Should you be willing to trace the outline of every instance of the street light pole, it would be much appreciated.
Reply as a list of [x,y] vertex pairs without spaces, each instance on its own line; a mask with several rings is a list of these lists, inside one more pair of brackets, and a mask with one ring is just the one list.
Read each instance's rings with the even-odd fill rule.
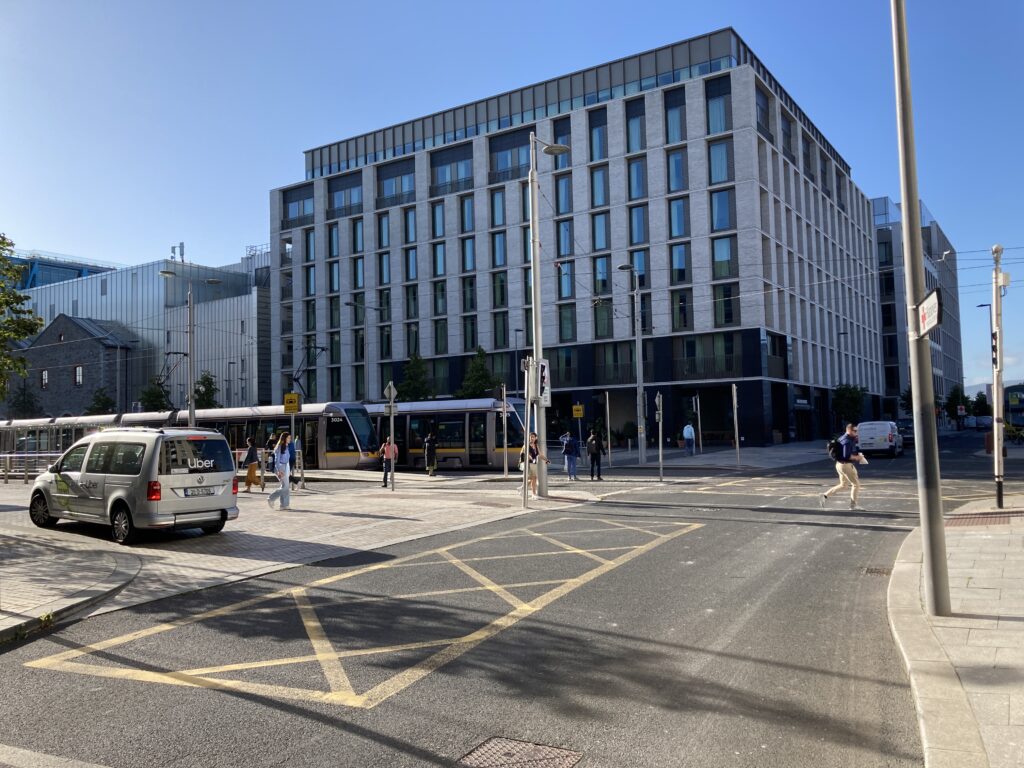
[[524,332],[522,328],[515,328],[514,332],[516,340],[515,363],[514,369],[515,375],[515,380],[514,395],[518,396],[520,389],[520,366],[519,362],[520,356],[520,335]]
[[[533,355],[534,365],[531,371],[534,378],[529,387],[537,401],[537,422],[538,442],[541,452],[546,451],[546,410],[539,400],[539,380],[537,373],[543,354],[540,273],[539,186],[537,167],[537,144],[544,144],[544,154],[556,156],[567,153],[570,149],[563,145],[547,143],[539,139],[532,131],[529,136],[530,144],[530,162],[528,180],[530,200],[531,272],[531,313],[533,340]],[[546,464],[538,461],[536,465],[538,476],[538,496],[547,497],[547,473]]]
[[[193,291],[193,279],[191,275],[188,282],[187,301],[187,327],[186,331],[188,339],[187,358],[188,393],[187,397],[188,405],[188,425],[191,429],[196,426],[195,407],[195,325]],[[159,270],[159,276],[169,279],[178,277],[177,271],[169,270]],[[216,285],[222,282],[219,278],[206,278],[202,281],[208,285]]]
[[991,250],[994,262],[993,277],[993,294],[990,318],[990,334],[992,353],[993,375],[993,436],[994,474],[996,486],[996,504],[998,509],[1003,509],[1003,487],[1004,473],[1003,450],[1004,428],[1003,377],[1002,310],[1002,288],[1009,283],[1009,276],[1001,272],[1001,258],[1004,248],[996,243]]
[[641,297],[639,275],[632,264],[623,264],[616,267],[620,270],[630,272],[633,285],[634,325],[636,375],[636,413],[638,452],[638,463],[643,466],[646,462],[645,396],[644,391],[643,348],[641,306]]

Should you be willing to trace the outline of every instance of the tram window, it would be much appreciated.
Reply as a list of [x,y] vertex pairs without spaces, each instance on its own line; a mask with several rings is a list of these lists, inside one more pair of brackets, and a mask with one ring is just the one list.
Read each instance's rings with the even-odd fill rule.
[[326,419],[325,432],[326,443],[325,452],[353,452],[359,450],[348,422],[345,418],[338,416],[331,416]]
[[465,422],[464,417],[457,417],[455,418],[441,418],[438,423],[437,431],[438,445],[439,448],[458,448],[460,449],[465,447]]
[[436,432],[435,421],[433,417],[415,416],[410,416],[410,448],[419,449],[423,447],[424,438],[431,432]]
[[[508,431],[508,446],[521,446],[523,443],[523,432],[517,419],[512,415],[507,419]],[[504,444],[503,433],[503,421],[499,414],[495,419],[496,425],[495,432],[496,436],[495,440],[496,446],[500,446]]]

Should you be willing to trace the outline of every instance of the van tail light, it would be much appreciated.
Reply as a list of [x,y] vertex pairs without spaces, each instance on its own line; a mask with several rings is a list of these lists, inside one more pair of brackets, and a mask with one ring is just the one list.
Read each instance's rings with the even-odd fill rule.
[[232,482],[232,491],[233,495],[238,495],[238,479],[235,475]]
[[161,501],[161,486],[159,481],[149,481],[147,487],[147,501]]
[[892,433],[890,432],[888,435],[888,442],[890,443],[894,442],[894,437]]

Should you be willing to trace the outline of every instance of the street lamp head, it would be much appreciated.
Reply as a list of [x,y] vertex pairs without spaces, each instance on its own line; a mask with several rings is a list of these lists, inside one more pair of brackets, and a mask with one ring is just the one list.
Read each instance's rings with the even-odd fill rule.
[[544,143],[543,153],[552,156],[556,156],[563,155],[570,152],[570,148],[568,146],[560,144],[550,144]]
[[177,273],[171,270],[159,270],[159,275],[164,278],[168,278],[177,277]]
[[627,264],[621,264],[617,265],[617,269],[621,271],[630,271],[630,272],[634,271],[634,266],[631,264],[625,263]]
[[207,278],[203,281],[208,285],[218,285],[222,283],[222,280],[218,278]]
[[986,307],[991,308],[991,303],[980,303],[982,304],[977,304],[976,307],[979,308]]

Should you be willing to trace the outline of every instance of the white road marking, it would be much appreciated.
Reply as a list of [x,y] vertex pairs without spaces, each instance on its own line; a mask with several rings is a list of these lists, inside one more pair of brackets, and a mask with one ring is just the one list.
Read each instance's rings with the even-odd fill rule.
[[83,762],[71,759],[57,757],[0,744],[0,764],[12,766],[12,768],[107,768],[96,764]]

